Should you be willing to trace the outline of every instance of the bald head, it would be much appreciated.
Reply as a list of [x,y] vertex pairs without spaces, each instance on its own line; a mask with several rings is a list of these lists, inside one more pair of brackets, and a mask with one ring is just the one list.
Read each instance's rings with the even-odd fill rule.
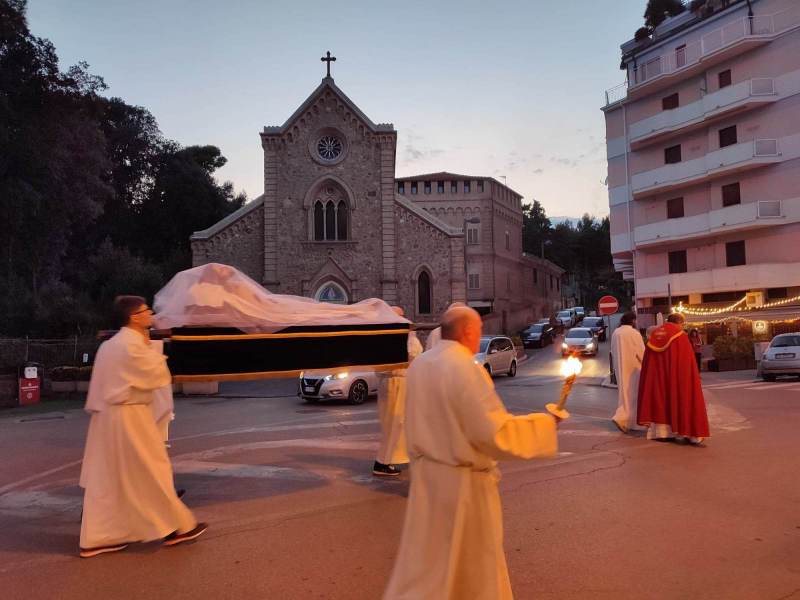
[[667,321],[674,324],[681,325],[685,322],[685,317],[680,313],[675,312],[668,315]]
[[469,349],[473,353],[478,351],[480,340],[482,326],[482,322],[479,314],[473,309],[465,305],[450,308],[445,312],[442,319],[441,328],[442,339],[457,341]]

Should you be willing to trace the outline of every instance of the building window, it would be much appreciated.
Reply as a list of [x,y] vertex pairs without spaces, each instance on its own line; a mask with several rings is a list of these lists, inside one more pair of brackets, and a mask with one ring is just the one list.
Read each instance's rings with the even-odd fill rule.
[[468,274],[468,288],[474,290],[480,288],[480,283],[479,274]]
[[405,187],[404,182],[398,182],[397,186],[398,192],[398,194],[404,194],[405,192]]
[[731,85],[732,82],[731,71],[730,69],[718,72],[718,80],[719,88],[723,88]]
[[669,110],[673,109],[678,108],[679,104],[679,94],[675,93],[663,98],[662,99],[662,110]]
[[686,44],[678,46],[675,50],[676,60],[676,67],[680,68],[686,65]]
[[316,200],[314,207],[314,241],[323,241],[348,240],[348,209],[346,203],[341,199],[337,204],[334,200],[329,200],[324,203],[320,200]]
[[681,162],[681,145],[676,145],[666,148],[664,151],[664,156],[665,164],[672,164]]
[[733,126],[727,127],[719,130],[719,142],[720,148],[732,145],[737,143],[737,130],[735,125]]
[[683,197],[674,198],[667,201],[667,218],[669,219],[680,218],[684,217],[684,206]]
[[484,182],[485,181],[481,180],[477,182],[477,189],[478,193],[483,193],[484,191]]
[[348,304],[348,299],[346,291],[339,285],[333,282],[328,282],[321,286],[315,295],[315,299],[321,302],[326,302],[336,304]]
[[417,182],[412,182],[411,185],[411,193],[412,195],[416,195],[418,192],[418,186]]
[[726,243],[726,263],[728,267],[738,266],[746,264],[745,241],[738,241]]
[[559,278],[556,278],[556,291],[560,291],[560,282]]
[[450,187],[450,193],[454,194],[457,193],[457,183],[456,181],[452,181]]
[[443,194],[445,186],[443,181],[438,181],[437,184],[437,194]]
[[554,288],[554,279],[552,275],[550,275],[549,278],[550,289],[553,290]]
[[534,284],[538,284],[538,271],[535,267],[533,270],[533,282]]
[[669,268],[669,273],[683,273],[687,272],[687,254],[686,250],[668,252]]
[[784,299],[788,298],[788,289],[784,287],[785,288],[771,288],[767,289],[767,297],[769,301],[773,300]]
[[724,185],[721,187],[722,195],[722,206],[724,207],[741,204],[740,184],[738,181],[730,184]]
[[510,250],[510,234],[507,230],[505,233],[505,246],[507,250]]
[[425,181],[424,184],[424,194],[428,195],[431,194],[431,182],[429,181]]
[[424,270],[419,274],[417,283],[418,291],[418,314],[431,314],[431,283],[429,274]]
[[467,227],[467,244],[471,245],[475,245],[479,244],[478,227]]
[[704,294],[701,295],[702,303],[709,303],[730,302],[738,300],[747,293],[745,291],[730,291],[726,292],[719,292]]
[[463,192],[466,193],[470,193],[470,181],[464,181],[463,184]]

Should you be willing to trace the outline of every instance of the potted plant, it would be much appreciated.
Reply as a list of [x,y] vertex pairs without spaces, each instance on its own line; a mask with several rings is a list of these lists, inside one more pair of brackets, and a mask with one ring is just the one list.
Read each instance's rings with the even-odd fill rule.
[[714,366],[713,370],[724,371],[751,369],[755,368],[753,341],[751,337],[736,337],[728,335],[716,337],[713,343],[714,361]]
[[77,383],[76,387],[77,391],[84,392],[88,391],[92,372],[92,366],[85,366],[77,368]]
[[76,390],[76,381],[78,373],[78,368],[69,366],[59,366],[51,369],[49,375],[53,392],[72,392]]

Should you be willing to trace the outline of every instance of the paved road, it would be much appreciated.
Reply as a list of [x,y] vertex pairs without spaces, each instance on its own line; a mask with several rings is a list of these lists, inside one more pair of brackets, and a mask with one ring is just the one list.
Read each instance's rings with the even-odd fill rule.
[[[197,543],[168,549],[151,544],[86,561],[76,558],[81,494],[76,484],[87,419],[80,410],[0,415],[0,599],[163,598],[378,599],[389,575],[399,538],[408,487],[407,475],[395,481],[376,480],[368,473],[377,447],[376,404],[307,406],[294,397],[295,381],[225,385],[221,396],[179,399],[172,451],[179,486],[187,488],[186,503],[213,526]],[[577,599],[775,599],[800,598],[800,462],[796,429],[800,382],[796,380],[767,385],[754,380],[753,372],[704,375],[713,435],[706,449],[657,443],[619,434],[610,422],[616,391],[595,385],[607,371],[604,351],[598,359],[586,359],[584,374],[569,400],[573,417],[561,427],[559,456],[554,460],[504,463],[502,480],[507,554],[516,598]],[[499,377],[496,381],[501,396],[514,413],[540,409],[559,394],[557,346],[533,352],[515,378]]]

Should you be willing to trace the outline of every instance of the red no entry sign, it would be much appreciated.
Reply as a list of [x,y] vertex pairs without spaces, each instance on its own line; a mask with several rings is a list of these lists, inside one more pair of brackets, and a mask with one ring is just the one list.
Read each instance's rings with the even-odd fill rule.
[[607,295],[600,298],[598,302],[598,311],[600,315],[608,315],[615,314],[619,308],[619,304],[616,298],[609,295]]

